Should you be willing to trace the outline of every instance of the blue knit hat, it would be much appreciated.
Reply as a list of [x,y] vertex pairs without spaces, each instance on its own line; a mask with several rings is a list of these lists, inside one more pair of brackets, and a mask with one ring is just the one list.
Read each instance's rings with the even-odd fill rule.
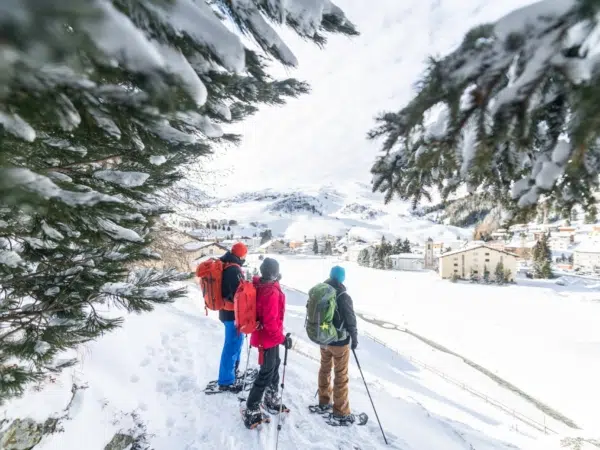
[[342,284],[345,280],[345,270],[343,267],[339,266],[335,266],[331,269],[330,274],[330,278]]

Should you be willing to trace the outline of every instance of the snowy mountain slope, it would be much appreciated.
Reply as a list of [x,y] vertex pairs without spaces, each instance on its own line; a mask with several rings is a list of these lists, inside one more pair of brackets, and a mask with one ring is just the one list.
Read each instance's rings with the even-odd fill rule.
[[378,151],[378,143],[366,141],[365,135],[374,125],[374,116],[382,110],[398,110],[411,99],[414,85],[425,67],[424,62],[429,55],[444,54],[456,47],[471,27],[500,17],[513,9],[533,2],[529,0],[507,0],[500,2],[481,0],[378,0],[375,4],[361,0],[339,0],[338,4],[358,27],[362,35],[351,39],[332,35],[325,50],[320,52],[315,46],[296,37],[286,30],[281,30],[281,34],[300,61],[299,69],[287,71],[279,66],[273,66],[273,73],[290,75],[311,83],[312,92],[281,107],[265,108],[235,129],[243,135],[242,146],[221,152],[210,167],[222,185],[217,190],[226,194],[250,190],[294,188],[304,185],[336,184],[348,180],[370,182],[370,168]]
[[262,228],[247,225],[254,223],[271,229],[275,237],[280,236],[295,240],[311,239],[315,236],[327,235],[342,236],[348,235],[370,242],[381,239],[382,235],[389,239],[407,238],[413,242],[423,243],[430,237],[436,240],[454,241],[458,238],[464,239],[472,236],[473,230],[437,224],[427,219],[413,216],[407,203],[399,202],[383,207],[379,195],[370,193],[369,186],[359,183],[347,183],[317,188],[309,186],[300,189],[268,190],[238,194],[230,198],[212,200],[206,203],[207,209],[199,212],[197,216],[201,221],[208,218],[221,219],[234,219],[241,224],[231,230],[237,235],[252,235]]
[[[79,450],[83,441],[89,450],[102,449],[117,431],[145,437],[146,446],[138,447],[159,450],[242,449],[260,450],[274,448],[275,424],[265,426],[259,432],[246,430],[242,425],[237,397],[228,395],[206,396],[201,392],[207,381],[216,377],[222,338],[222,326],[213,316],[206,317],[193,287],[188,298],[145,315],[128,317],[123,328],[88,346],[81,366],[65,372],[40,392],[33,390],[7,406],[6,419],[28,416],[42,423],[51,414],[69,416],[58,423],[62,432],[45,436],[35,450]],[[391,445],[385,446],[355,363],[351,363],[351,402],[355,410],[363,410],[370,414],[372,420],[364,427],[337,429],[325,425],[321,418],[308,414],[305,407],[313,402],[318,364],[315,358],[319,349],[307,340],[303,331],[305,296],[295,291],[287,291],[286,329],[294,334],[296,344],[288,359],[284,400],[292,410],[281,430],[279,449],[344,449],[463,450],[469,448],[480,450],[505,449],[559,449],[556,439],[544,438],[542,433],[526,426],[482,400],[414,365],[404,358],[362,335],[357,353]],[[250,355],[250,366],[256,365],[256,352]],[[79,387],[70,403],[73,382]]]

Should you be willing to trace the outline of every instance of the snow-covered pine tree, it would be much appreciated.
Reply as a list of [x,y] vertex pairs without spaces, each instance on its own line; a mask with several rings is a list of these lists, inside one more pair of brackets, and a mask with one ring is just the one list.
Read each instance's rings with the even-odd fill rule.
[[398,254],[403,253],[403,249],[404,243],[402,240],[403,239],[396,239],[396,240],[393,245],[392,250],[392,254]]
[[390,256],[387,256],[385,259],[385,267],[383,267],[387,270],[392,270],[393,268],[393,262]]
[[498,262],[495,268],[494,277],[494,281],[499,284],[504,284],[505,280],[505,273],[504,266],[502,262]]
[[410,253],[412,252],[411,249],[410,241],[406,238],[403,242],[402,247],[402,252],[405,253]]
[[511,207],[513,219],[532,214],[539,199],[546,198],[553,206],[568,211],[577,203],[589,208],[594,202],[593,191],[598,188],[598,174],[600,170],[600,110],[597,106],[600,99],[600,67],[597,62],[600,3],[595,0],[543,0],[514,11],[496,22],[479,26],[468,32],[459,48],[442,59],[432,58],[414,99],[401,111],[384,113],[377,118],[379,126],[368,133],[371,139],[384,138],[383,154],[373,166],[374,189],[385,193],[388,202],[396,195],[403,199],[412,199],[416,204],[423,197],[430,199],[430,188],[438,188],[445,198],[466,183],[470,192],[482,191],[491,193],[496,200]]
[[484,264],[483,280],[485,283],[489,283],[490,279],[490,272],[486,264],[485,266]]
[[318,242],[316,238],[314,238],[313,246],[313,250],[312,248],[314,254],[318,254],[319,252],[319,247]]
[[543,234],[541,238],[536,243],[533,249],[532,256],[533,261],[534,277],[547,279],[553,277],[553,274],[551,266],[552,262],[552,255],[548,240],[548,234]]
[[592,204],[594,205],[589,206],[586,211],[584,220],[586,224],[594,224],[597,222],[598,218],[598,212],[596,204]]
[[[184,293],[169,286],[182,275],[172,270],[136,269],[141,261],[161,257],[149,249],[150,233],[159,214],[169,211],[160,201],[160,193],[186,175],[183,168],[210,152],[212,145],[238,141],[238,137],[224,132],[219,123],[239,121],[255,111],[259,104],[277,104],[308,91],[308,85],[293,79],[274,80],[265,72],[269,58],[293,67],[297,60],[268,22],[288,24],[300,35],[322,46],[327,31],[355,35],[356,29],[330,0],[279,2],[256,0],[225,1],[159,0],[32,0],[25,2],[0,2],[3,54],[11,57],[0,58],[0,137],[3,146],[0,161],[0,284],[3,288],[0,315],[0,400],[22,392],[26,382],[42,378],[48,370],[58,370],[55,355],[117,327],[120,320],[103,316],[99,309],[116,302],[130,311],[149,311],[155,303],[171,301]],[[245,34],[258,48],[247,48],[239,35]]]
[[261,242],[260,240],[261,245],[266,243],[272,240],[273,238],[272,234],[272,230],[268,229],[265,230],[260,232]]
[[371,266],[371,258],[368,249],[364,249],[359,252],[358,261],[357,261],[360,266],[369,267]]

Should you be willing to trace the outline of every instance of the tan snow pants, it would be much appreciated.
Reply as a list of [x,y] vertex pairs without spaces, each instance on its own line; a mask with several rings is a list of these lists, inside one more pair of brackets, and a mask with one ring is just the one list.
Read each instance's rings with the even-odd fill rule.
[[332,394],[331,383],[331,372],[333,366],[334,372],[333,397],[333,413],[337,415],[343,416],[347,415],[351,412],[348,398],[349,392],[348,382],[349,383],[348,369],[350,354],[350,345],[343,346],[321,346],[320,350],[321,354],[321,360],[318,380],[319,404],[324,405],[330,403]]

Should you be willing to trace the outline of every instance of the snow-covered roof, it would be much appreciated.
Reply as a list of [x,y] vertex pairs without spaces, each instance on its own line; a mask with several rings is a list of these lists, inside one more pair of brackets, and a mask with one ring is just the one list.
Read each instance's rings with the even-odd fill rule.
[[424,255],[422,254],[408,253],[401,253],[403,254],[390,255],[391,260],[392,259],[424,259]]
[[514,248],[531,248],[535,247],[536,243],[536,241],[528,241],[522,242],[521,238],[518,240],[512,240],[505,244],[505,247]]
[[574,236],[575,232],[567,231],[558,231],[560,232],[553,233],[551,236],[551,238],[556,237],[569,237]]
[[218,243],[214,242],[191,241],[183,245],[183,248],[187,251],[195,251],[212,246],[216,246],[222,249],[227,251],[229,249],[228,248]]
[[[259,249],[266,249],[272,245],[278,243],[280,243],[280,244],[285,246],[285,243],[281,243],[280,242],[280,239],[273,239],[269,241],[261,245],[260,245]],[[311,243],[310,245],[312,245]]]
[[581,244],[576,247],[574,251],[576,252],[583,253],[600,253],[600,242],[595,240],[586,240],[588,241],[583,241]]
[[478,245],[469,246],[461,249],[448,252],[441,254],[439,258],[445,258],[445,257],[469,251],[478,249],[483,248],[502,253],[506,254],[511,256],[518,257],[518,255],[505,251],[500,250],[486,245],[480,244],[476,244]]

